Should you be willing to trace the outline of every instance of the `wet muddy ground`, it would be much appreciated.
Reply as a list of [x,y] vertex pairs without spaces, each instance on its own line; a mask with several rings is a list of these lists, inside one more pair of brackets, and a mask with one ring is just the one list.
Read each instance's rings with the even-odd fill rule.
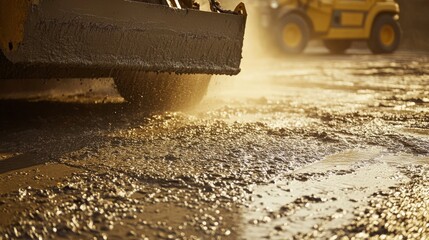
[[243,72],[237,77],[214,77],[207,96],[199,106],[191,110],[176,112],[141,111],[122,102],[114,92],[107,98],[97,95],[97,88],[88,96],[64,96],[57,101],[0,101],[0,239],[32,238],[99,239],[265,239],[336,239],[361,238],[428,239],[429,232],[429,56],[423,53],[399,53],[392,56],[374,56],[361,51],[345,56],[314,54],[291,58],[261,58],[243,63]]

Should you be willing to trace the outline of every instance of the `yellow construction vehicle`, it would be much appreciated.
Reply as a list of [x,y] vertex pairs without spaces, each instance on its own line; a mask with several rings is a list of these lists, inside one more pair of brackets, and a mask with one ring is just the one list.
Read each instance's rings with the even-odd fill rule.
[[367,41],[368,46],[371,51],[376,54],[392,53],[398,48],[401,37],[401,29],[398,22],[399,16],[399,5],[393,0],[261,0],[257,2],[260,15],[262,27],[267,30],[266,34],[271,36],[277,46],[285,53],[300,53],[305,49],[309,40],[314,39],[318,39],[323,40],[324,44],[331,53],[344,53],[351,45],[353,41]]
[[234,10],[224,10],[216,0],[209,0],[210,11],[200,11],[200,5],[194,0],[0,0],[0,79],[50,78],[87,78],[110,77],[114,78],[117,88],[127,101],[169,109],[189,106],[200,99],[205,94],[211,74],[221,74],[234,75],[239,73],[246,19],[247,14],[244,4],[240,3]]

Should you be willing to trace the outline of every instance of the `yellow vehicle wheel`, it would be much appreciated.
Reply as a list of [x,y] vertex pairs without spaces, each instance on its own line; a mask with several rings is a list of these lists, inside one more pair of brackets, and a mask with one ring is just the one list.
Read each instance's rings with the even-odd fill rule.
[[347,51],[346,50],[350,48],[352,44],[352,42],[351,40],[335,39],[327,39],[329,40],[324,40],[324,44],[327,49],[328,49],[330,53],[335,54],[343,54]]
[[278,28],[277,34],[277,38],[278,44],[280,48],[284,53],[291,54],[301,53],[305,48],[309,40],[310,34],[309,26],[308,25],[304,18],[296,14],[290,14],[286,16],[280,22]]
[[399,23],[392,17],[394,16],[384,14],[377,17],[374,22],[373,25],[370,38],[368,41],[368,46],[373,53],[378,54],[382,54],[393,53],[399,46],[401,38],[401,29]]
[[191,75],[187,74],[160,73],[137,71],[123,71],[115,74],[114,79],[117,90],[126,101],[140,107],[152,110],[177,110],[191,107],[199,103],[206,94],[211,77],[211,75],[199,74],[195,74]]

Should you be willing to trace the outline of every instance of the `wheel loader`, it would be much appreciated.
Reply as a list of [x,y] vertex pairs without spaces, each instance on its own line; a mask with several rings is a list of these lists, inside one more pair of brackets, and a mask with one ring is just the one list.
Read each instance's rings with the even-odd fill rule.
[[394,52],[398,48],[401,37],[401,29],[398,22],[399,16],[399,5],[393,0],[272,0],[268,1],[264,0],[258,0],[257,5],[260,18],[260,22],[265,35],[269,36],[270,40],[270,44],[274,44],[281,51],[285,53],[300,53],[305,49],[309,40],[315,39],[322,40],[325,46],[331,53],[340,54],[344,52],[351,47],[353,41],[366,41],[369,48],[374,54],[385,54]]
[[225,10],[216,0],[200,0],[208,1],[209,11],[200,11],[200,4],[194,0],[0,0],[0,80],[5,79],[90,78],[113,77],[120,94],[128,101],[168,109],[186,107],[200,100],[205,94],[211,75],[215,74],[234,75],[239,73],[246,19],[246,7],[241,3],[233,10]]

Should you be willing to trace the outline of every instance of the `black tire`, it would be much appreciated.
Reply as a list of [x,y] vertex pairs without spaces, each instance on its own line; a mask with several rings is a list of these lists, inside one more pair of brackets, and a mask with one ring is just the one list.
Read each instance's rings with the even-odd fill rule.
[[205,95],[207,91],[211,76],[202,74],[188,75],[184,74],[180,75],[172,73],[160,73],[132,71],[125,71],[117,74],[114,78],[117,89],[123,98],[128,102],[139,106],[140,107],[153,110],[177,110],[191,107],[199,103]]
[[[399,24],[397,20],[395,20],[393,16],[388,14],[384,14],[377,17],[374,22],[372,28],[370,37],[368,41],[368,46],[371,51],[375,54],[386,54],[393,53],[399,46],[402,36],[402,32]],[[382,35],[386,28],[391,30],[387,30],[387,36],[385,39]],[[391,34],[391,40],[388,39]]]
[[335,54],[343,54],[351,47],[352,43],[352,41],[350,40],[344,40],[330,39],[328,40],[324,40],[324,44],[327,49],[328,49],[330,53]]
[[[284,53],[289,54],[297,54],[302,52],[306,47],[308,43],[310,36],[310,28],[308,24],[305,19],[301,16],[297,14],[288,14],[280,21],[276,32],[277,36],[277,40],[279,47]],[[295,35],[289,34],[295,32],[295,28],[300,32]],[[293,27],[293,30],[287,30],[291,27]],[[300,36],[297,35],[300,34]]]

